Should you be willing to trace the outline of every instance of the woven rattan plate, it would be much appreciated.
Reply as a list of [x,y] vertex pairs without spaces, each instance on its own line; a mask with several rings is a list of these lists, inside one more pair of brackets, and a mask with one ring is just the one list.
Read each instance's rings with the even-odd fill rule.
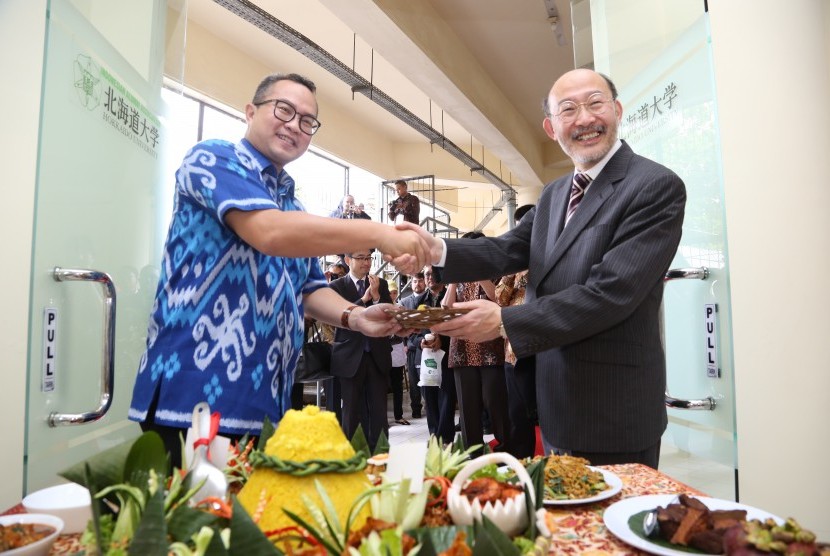
[[472,309],[448,308],[428,308],[418,310],[396,309],[387,309],[387,313],[393,314],[404,328],[420,329],[429,327],[452,319],[467,313]]

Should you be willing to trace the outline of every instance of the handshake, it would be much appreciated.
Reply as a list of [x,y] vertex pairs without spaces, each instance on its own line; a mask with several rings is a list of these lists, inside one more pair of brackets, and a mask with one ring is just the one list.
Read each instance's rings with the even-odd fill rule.
[[397,270],[405,274],[413,274],[421,270],[425,265],[434,264],[442,258],[444,246],[443,242],[418,225],[407,222],[401,222],[392,227],[385,227],[386,231],[380,239],[379,249],[383,254],[384,260],[394,265]]

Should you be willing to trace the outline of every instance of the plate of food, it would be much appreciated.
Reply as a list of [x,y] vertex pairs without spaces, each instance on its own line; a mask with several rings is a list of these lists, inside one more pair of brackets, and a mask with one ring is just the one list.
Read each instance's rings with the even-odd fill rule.
[[433,307],[420,307],[422,308],[412,310],[400,308],[390,309],[386,309],[386,312],[393,315],[396,320],[405,328],[416,329],[428,328],[436,324],[442,323],[467,313],[472,309]]
[[[707,552],[688,544],[672,543],[660,536],[667,533],[675,534],[677,530],[667,530],[665,525],[650,536],[646,536],[643,527],[643,521],[647,513],[658,508],[666,508],[671,505],[680,505],[679,495],[669,494],[667,495],[647,495],[627,498],[614,503],[604,511],[603,520],[608,530],[618,538],[626,543],[649,553],[661,556],[688,556],[688,554],[703,554]],[[689,499],[702,503],[709,512],[724,511],[724,519],[736,520],[736,526],[739,521],[754,520],[766,521],[770,519],[777,523],[784,522],[779,517],[748,505],[726,500],[704,497],[685,497]],[[744,520],[739,519],[744,514]]]
[[582,458],[570,456],[550,456],[545,467],[545,482],[543,503],[548,506],[571,505],[592,503],[610,498],[619,493],[622,487],[622,480],[613,472],[588,465],[588,461]]

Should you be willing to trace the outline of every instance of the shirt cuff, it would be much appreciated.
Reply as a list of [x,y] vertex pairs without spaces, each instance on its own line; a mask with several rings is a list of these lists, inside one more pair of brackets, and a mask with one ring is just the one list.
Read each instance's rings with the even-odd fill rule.
[[442,252],[439,261],[434,265],[440,267],[444,267],[446,262],[447,252],[447,248],[445,240],[443,238],[439,238],[441,242],[442,246]]

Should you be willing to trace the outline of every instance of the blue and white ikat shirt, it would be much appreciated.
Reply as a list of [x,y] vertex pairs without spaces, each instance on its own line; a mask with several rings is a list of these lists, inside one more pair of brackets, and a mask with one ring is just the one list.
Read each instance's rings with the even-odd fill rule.
[[265,256],[247,244],[223,223],[224,214],[231,209],[245,210],[276,209],[287,211],[305,210],[294,196],[294,181],[285,171],[277,172],[273,164],[244,139],[237,143],[210,139],[197,144],[186,155],[176,175],[175,208],[164,251],[159,281],[148,330],[147,348],[140,362],[128,418],[144,422],[157,388],[159,397],[155,420],[161,425],[188,428],[194,406],[203,400],[221,414],[220,432],[233,434],[260,433],[265,415],[275,424],[290,407],[290,394],[296,362],[304,340],[302,296],[328,285],[316,259]]

